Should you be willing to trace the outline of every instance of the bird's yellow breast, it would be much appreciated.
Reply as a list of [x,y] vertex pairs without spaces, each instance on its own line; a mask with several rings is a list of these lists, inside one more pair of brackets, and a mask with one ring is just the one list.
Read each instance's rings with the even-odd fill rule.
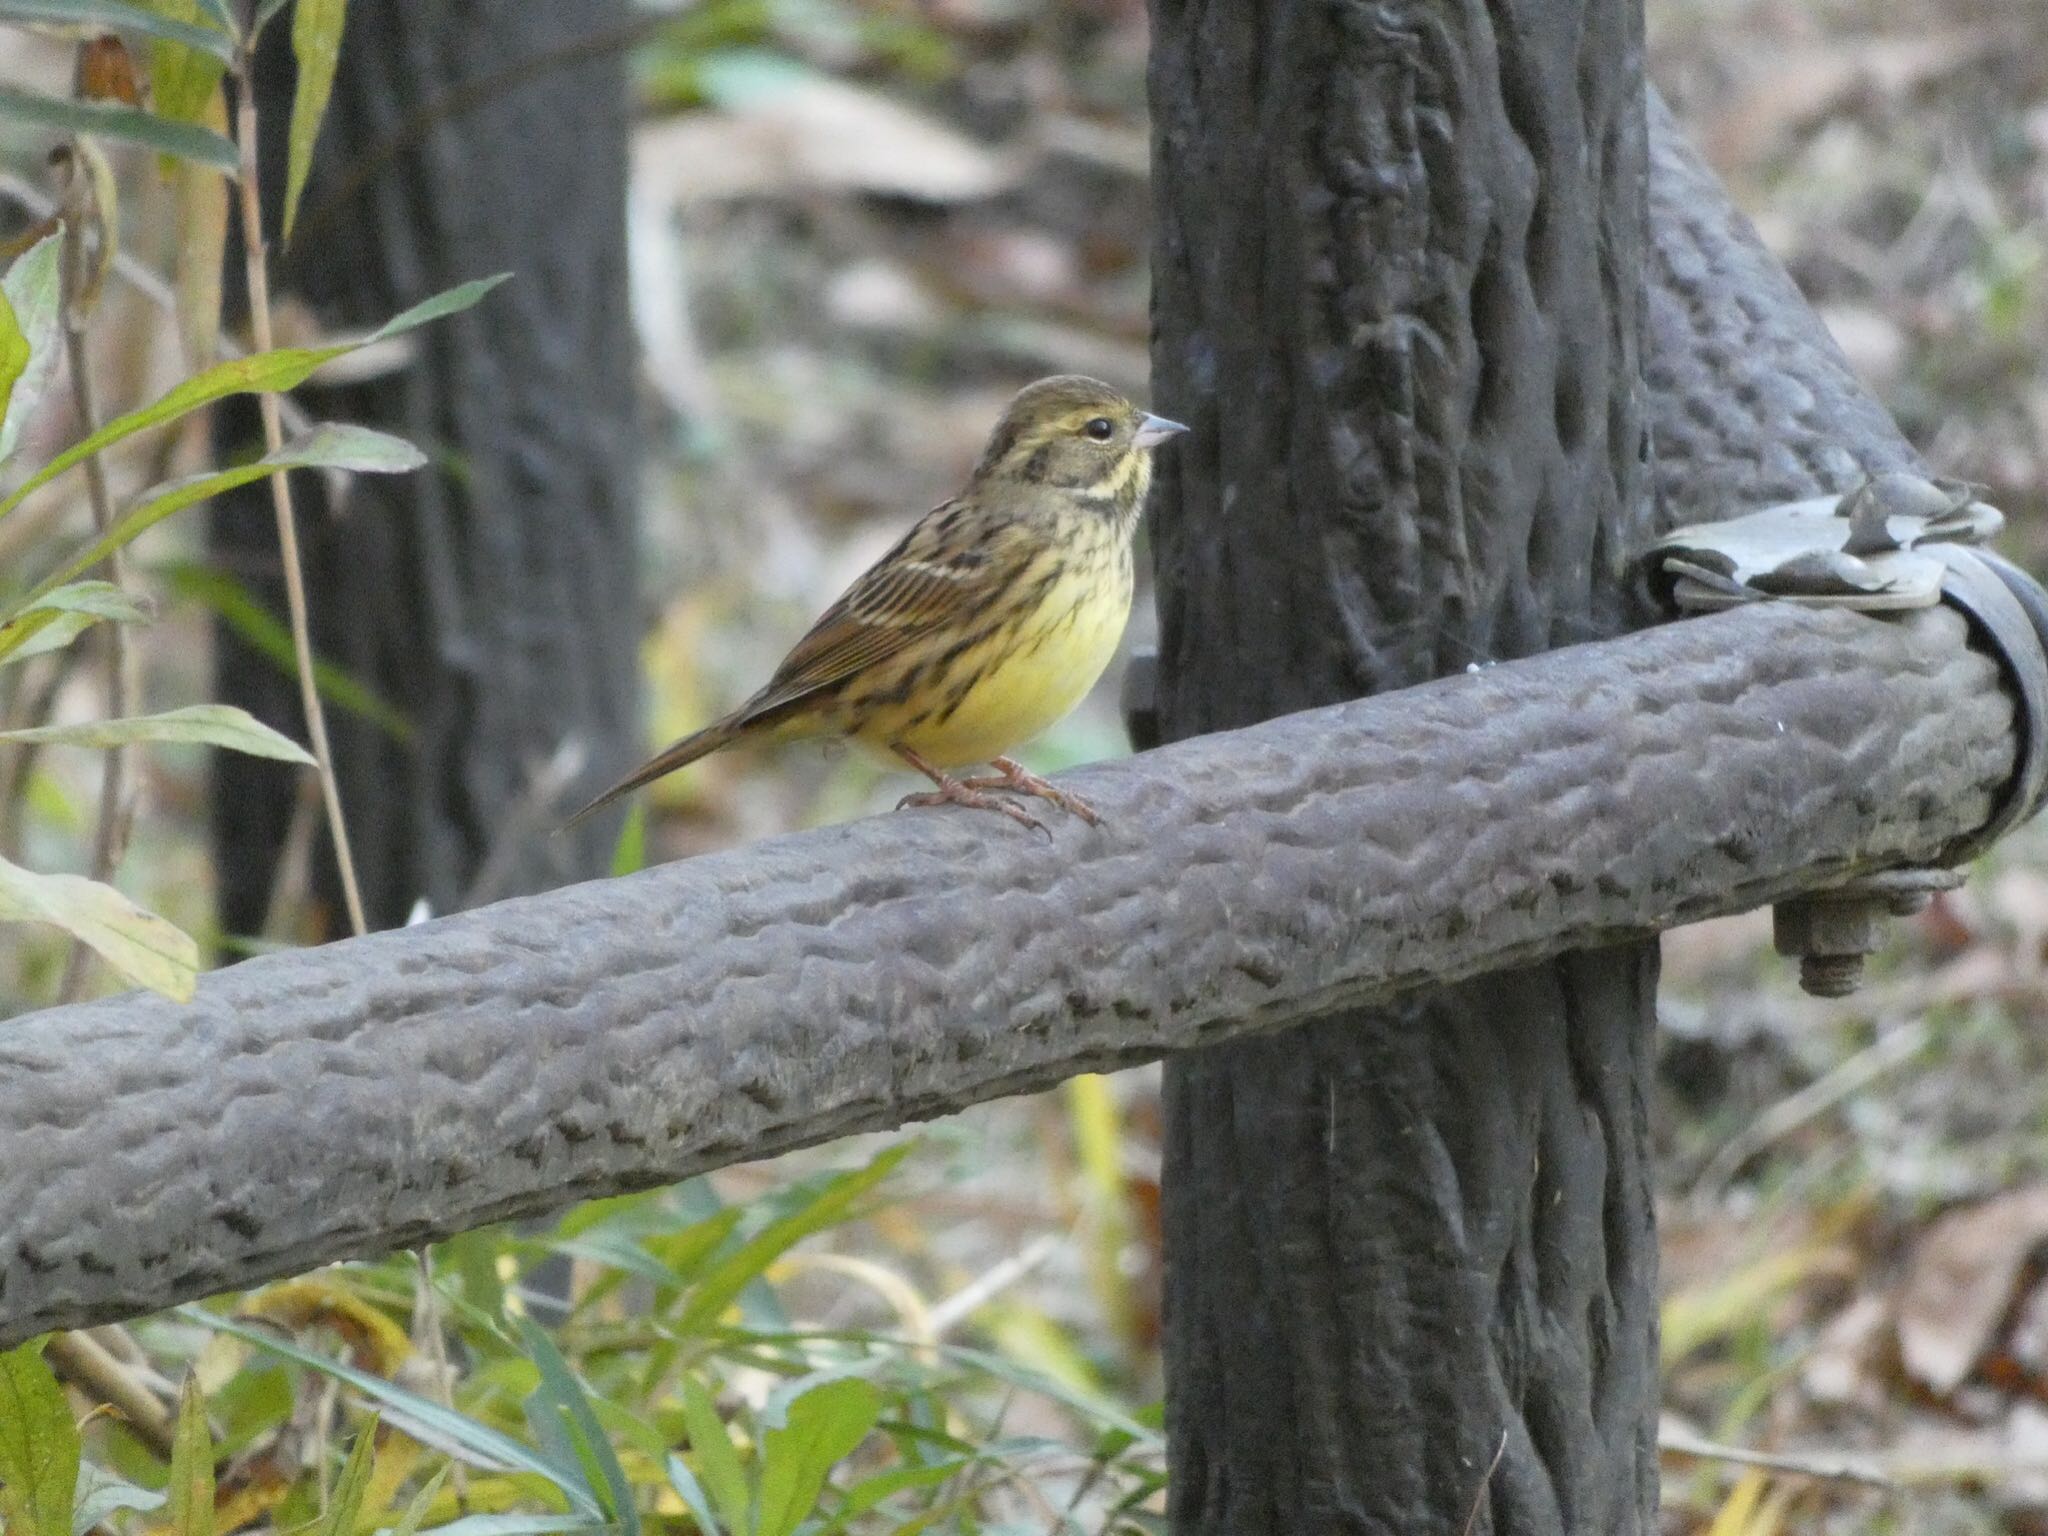
[[866,713],[855,733],[861,744],[885,753],[900,744],[941,769],[983,764],[1032,740],[1071,711],[1091,689],[1112,659],[1128,618],[1132,597],[1132,568],[1128,545],[1069,553],[1039,602],[953,658],[924,658],[925,674],[905,702],[880,704]]

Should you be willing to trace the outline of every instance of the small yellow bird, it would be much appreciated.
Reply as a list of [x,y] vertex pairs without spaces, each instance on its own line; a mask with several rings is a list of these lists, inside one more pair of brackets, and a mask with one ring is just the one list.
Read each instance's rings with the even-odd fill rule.
[[[1097,825],[1094,809],[1003,754],[1040,734],[1078,704],[1108,665],[1127,621],[1133,593],[1132,541],[1152,476],[1152,451],[1185,427],[1142,411],[1108,385],[1083,376],[1057,376],[1029,385],[1009,403],[963,493],[929,512],[834,603],[787,656],[766,686],[728,715],[677,742],[576,813],[571,824],[658,778],[740,740],[775,742],[843,736],[931,777],[937,790],[905,797],[899,806],[953,804],[995,810],[1039,831],[1044,826],[996,789],[1042,798]],[[985,762],[998,770],[994,777],[956,778],[947,771]]]

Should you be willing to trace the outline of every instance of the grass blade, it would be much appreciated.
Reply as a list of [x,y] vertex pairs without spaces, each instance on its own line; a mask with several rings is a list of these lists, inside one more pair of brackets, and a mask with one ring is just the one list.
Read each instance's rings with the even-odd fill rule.
[[541,1477],[561,1491],[582,1516],[579,1527],[602,1522],[603,1512],[573,1469],[565,1469],[512,1437],[409,1391],[385,1379],[308,1351],[266,1330],[189,1305],[176,1309],[188,1321],[231,1335],[275,1355],[345,1383],[381,1404],[387,1421],[429,1444],[459,1454],[490,1471],[527,1471]]
[[580,1466],[596,1478],[590,1481],[591,1492],[625,1536],[640,1536],[640,1520],[633,1489],[579,1381],[544,1330],[527,1317],[516,1318],[519,1335],[540,1374],[540,1384],[529,1404],[530,1416],[536,1407],[553,1413]]

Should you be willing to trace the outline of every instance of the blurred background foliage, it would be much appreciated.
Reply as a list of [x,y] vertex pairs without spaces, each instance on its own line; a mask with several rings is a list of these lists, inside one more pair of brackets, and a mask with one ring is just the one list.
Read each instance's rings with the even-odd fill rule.
[[[839,1146],[573,1211],[546,1233],[477,1232],[435,1250],[431,1294],[411,1257],[351,1266],[137,1325],[128,1370],[148,1385],[192,1378],[181,1461],[170,1415],[151,1433],[104,1412],[85,1423],[80,1530],[435,1529],[461,1519],[472,1536],[596,1528],[738,1533],[1159,1530],[1157,1074],[1140,1070],[965,1114],[920,1135]],[[1046,371],[1087,370],[1143,396],[1147,374],[1146,25],[1142,0],[706,0],[650,10],[629,56],[639,100],[630,226],[644,403],[649,741],[673,737],[753,688],[805,622],[913,516],[957,487],[1007,393]],[[1659,1076],[1667,1387],[1665,1529],[1718,1536],[1797,1531],[1991,1536],[2048,1529],[2048,1001],[2048,834],[2028,831],[1900,933],[1873,986],[1844,1004],[1801,997],[1758,915],[1669,937]],[[2011,519],[2007,550],[2048,570],[2048,9],[2025,0],[1651,0],[1650,70],[1852,358],[1940,471],[1979,482]],[[883,807],[905,787],[845,753],[718,756],[652,792],[643,855],[664,859]],[[123,887],[222,950],[210,920],[200,753],[154,752]],[[141,646],[145,697],[158,708],[205,697],[209,616],[235,612],[190,528],[165,527],[139,560],[161,612]],[[91,765],[50,751],[16,775],[0,754],[0,854],[72,868],[91,826]],[[140,401],[181,375],[176,332],[150,299],[117,287],[92,338],[108,393]],[[0,928],[0,998],[15,1012],[50,997],[63,946]],[[1111,684],[1034,753],[1040,769],[1124,751]],[[128,252],[169,270],[167,190],[141,164],[123,166]],[[87,525],[78,491],[0,526],[0,571]],[[0,30],[0,82],[63,89],[69,41]],[[12,188],[38,182],[48,134],[0,120]],[[78,435],[59,401],[34,426],[33,463]],[[447,1326],[449,1359],[414,1341],[424,1293]],[[59,717],[93,710],[84,675],[60,679]],[[569,1264],[567,1303],[532,1288],[537,1266]],[[194,1482],[213,1459],[209,1520],[194,1524]],[[1699,1451],[1738,1445],[1762,1465]]]

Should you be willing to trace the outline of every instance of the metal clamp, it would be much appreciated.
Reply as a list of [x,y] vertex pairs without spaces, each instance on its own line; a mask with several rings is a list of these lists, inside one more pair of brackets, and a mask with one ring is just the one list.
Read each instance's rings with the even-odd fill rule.
[[1969,487],[1894,473],[1873,477],[1845,495],[1778,505],[1732,519],[1688,526],[1672,531],[1645,552],[1641,564],[1654,597],[1669,613],[1699,612],[1770,600],[1880,612],[1929,607],[1939,601],[1946,567],[1941,552],[1956,545],[1982,543],[2004,526],[2002,513],[1975,498]]
[[2048,784],[2048,594],[2026,572],[1978,545],[2002,528],[2003,517],[1966,487],[1903,474],[1875,476],[1845,495],[1782,505],[1735,519],[1677,529],[1646,552],[1642,565],[1652,596],[1670,612],[1696,612],[1770,599],[1886,614],[1948,603],[1968,616],[1977,643],[1998,659],[2016,703],[2019,752],[2014,773],[1993,815],[1975,834],[1942,851],[1934,867],[1893,869],[1782,902],[1774,908],[1774,941],[1779,953],[1801,959],[1801,985],[1816,996],[1844,997],[1860,984],[1865,957],[1880,947],[1885,917],[1918,911],[1935,893],[1963,882],[1958,868],[2039,809]]

